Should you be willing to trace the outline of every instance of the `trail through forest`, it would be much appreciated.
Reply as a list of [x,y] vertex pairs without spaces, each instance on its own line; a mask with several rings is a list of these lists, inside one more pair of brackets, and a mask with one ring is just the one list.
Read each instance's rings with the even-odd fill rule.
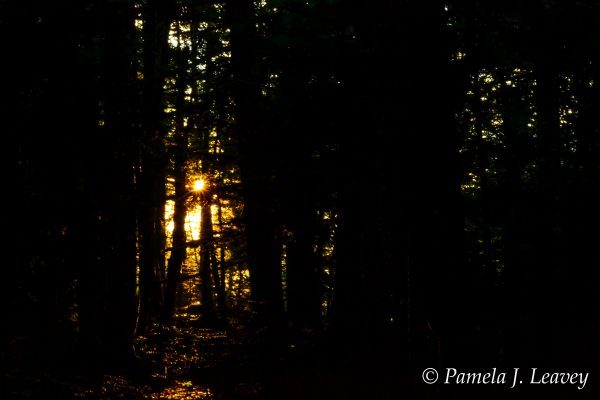
[[199,320],[184,314],[178,316],[171,326],[155,324],[147,334],[136,339],[135,344],[135,366],[111,373],[90,374],[83,371],[79,374],[67,371],[39,369],[34,367],[25,372],[17,370],[7,372],[3,390],[10,399],[31,399],[44,398],[97,400],[130,399],[213,399],[217,380],[212,378],[223,357],[231,351],[232,343],[225,330],[199,326]]
[[[241,330],[207,326],[198,315],[178,314],[171,325],[154,324],[147,334],[138,337],[135,342],[135,360],[127,365],[116,365],[113,370],[94,371],[93,366],[66,366],[65,360],[53,360],[58,369],[37,365],[29,360],[22,360],[29,368],[8,370],[2,385],[2,399],[19,400],[31,399],[130,400],[201,400],[306,399],[391,399],[402,393],[416,394],[414,385],[409,385],[404,373],[397,366],[388,366],[384,364],[362,363],[350,355],[341,362],[334,362],[330,353],[299,342],[295,345],[288,343],[280,353],[268,353],[274,343],[265,343],[259,331],[249,335]],[[434,391],[423,391],[421,386],[418,398],[433,398]]]

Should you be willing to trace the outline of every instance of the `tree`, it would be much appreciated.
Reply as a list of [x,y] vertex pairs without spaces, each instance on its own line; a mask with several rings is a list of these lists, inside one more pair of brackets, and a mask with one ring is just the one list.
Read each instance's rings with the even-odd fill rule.
[[269,147],[271,142],[268,132],[260,122],[260,118],[263,112],[261,108],[260,79],[257,49],[257,36],[254,23],[255,14],[252,2],[247,0],[231,0],[226,3],[227,18],[230,28],[231,69],[233,78],[232,95],[235,106],[235,128],[239,151],[239,161],[244,202],[244,227],[247,240],[247,250],[253,300],[260,324],[275,327],[281,322],[283,310],[281,282],[281,269],[275,237],[276,229],[270,180],[272,175],[270,157],[274,154]]
[[106,4],[99,9],[103,21],[102,76],[100,83],[103,87],[102,100],[104,106],[100,114],[101,126],[97,132],[96,147],[86,183],[91,202],[87,217],[90,224],[86,228],[88,234],[85,248],[89,251],[81,277],[81,304],[82,332],[94,355],[109,364],[116,363],[133,355],[132,342],[137,314],[135,301],[136,285],[136,214],[134,176],[136,136],[134,127],[135,113],[130,104],[135,101],[132,82],[135,75],[132,60],[134,41],[134,8],[127,4]]
[[140,241],[140,285],[141,313],[138,332],[143,333],[152,318],[159,313],[163,297],[161,281],[164,277],[165,263],[163,250],[165,246],[164,216],[167,158],[164,141],[167,133],[167,125],[164,113],[165,103],[164,97],[165,71],[168,64],[168,40],[174,5],[171,1],[162,1],[148,0],[143,9],[143,98],[141,108],[142,138],[139,154],[138,183],[139,214],[138,218]]

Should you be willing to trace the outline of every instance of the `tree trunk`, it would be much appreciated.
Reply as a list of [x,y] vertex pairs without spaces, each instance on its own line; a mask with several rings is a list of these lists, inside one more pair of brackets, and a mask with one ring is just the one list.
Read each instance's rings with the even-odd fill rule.
[[134,26],[134,9],[128,5],[107,3],[101,12],[105,26],[103,85],[104,89],[104,123],[102,134],[94,149],[96,156],[92,158],[96,166],[91,220],[88,227],[94,231],[90,238],[92,250],[88,260],[90,264],[82,276],[82,335],[100,361],[112,366],[123,366],[125,362],[132,360],[133,350],[132,343],[136,318],[136,234],[134,192],[135,138],[134,119],[130,104],[134,101],[131,83],[136,75],[132,65]]
[[[457,357],[472,322],[468,320],[470,279],[462,253],[462,215],[457,167],[457,133],[453,118],[454,78],[451,74],[448,48],[443,36],[445,25],[443,2],[380,2],[375,3],[359,2],[362,7],[351,6],[354,19],[346,23],[354,29],[353,36],[368,47],[365,53],[349,54],[344,73],[348,86],[348,115],[353,115],[342,133],[342,144],[344,176],[338,198],[339,218],[336,246],[336,270],[334,300],[334,312],[337,329],[352,347],[358,338],[372,343],[362,350],[369,357],[376,352],[388,353],[395,348],[403,358],[409,351],[422,361],[439,361],[438,346],[428,333],[431,327],[450,343]],[[407,317],[406,299],[410,299],[410,322]],[[410,285],[406,282],[410,272]]]
[[[224,226],[222,208],[222,203],[220,198],[218,198],[217,203],[217,213],[219,230],[220,238],[221,242],[219,248],[219,262],[218,262],[220,273],[221,284],[221,288],[223,292],[223,298],[222,305],[225,313],[227,310],[227,295],[226,290],[227,286],[230,290],[233,288],[233,284],[232,280],[233,276],[233,271],[230,269],[229,273],[227,273],[227,267],[225,263],[225,249]],[[227,281],[226,277],[230,278]]]
[[[224,255],[222,249],[219,260],[217,256],[213,228],[212,215],[208,215],[207,220],[206,235],[208,239],[207,242],[210,252],[211,274],[214,283],[217,301],[217,308],[219,312],[219,316],[222,321],[226,321],[226,298],[224,280],[225,282],[223,261]],[[211,209],[209,205],[207,214],[211,214]],[[218,207],[220,207],[220,201],[219,203]]]
[[[167,268],[167,281],[163,317],[164,321],[170,321],[174,313],[182,266],[187,258],[187,250],[185,224],[187,209],[186,201],[191,193],[187,187],[187,177],[186,164],[188,160],[189,142],[187,128],[184,123],[185,96],[187,72],[186,61],[182,56],[182,47],[178,46],[175,57],[177,70],[176,81],[175,106],[175,124],[173,154],[173,174],[175,189],[174,213],[173,217],[174,225],[172,236],[172,249]],[[176,31],[178,43],[181,43],[181,31],[178,23]]]
[[244,202],[244,224],[247,241],[247,247],[251,292],[258,324],[271,327],[281,326],[283,313],[283,306],[281,280],[281,268],[276,239],[276,228],[271,181],[272,173],[270,159],[273,155],[266,129],[260,122],[264,114],[261,107],[260,77],[258,73],[257,40],[253,2],[249,0],[230,0],[226,2],[228,20],[231,32],[230,37],[232,71],[233,75],[233,99],[235,103],[235,130],[239,148],[240,160],[240,169]]
[[544,62],[540,62],[536,72],[536,103],[538,136],[539,178],[543,186],[549,187],[556,183],[555,178],[561,167],[561,152],[562,140],[561,136],[559,104],[560,98],[560,93],[558,79],[558,73],[550,66]]
[[200,287],[201,301],[205,318],[208,322],[214,320],[215,314],[215,310],[213,292],[213,281],[216,286],[216,280],[211,279],[214,274],[212,270],[212,260],[214,256],[214,247],[212,227],[212,220],[210,198],[210,194],[204,191],[201,195],[201,221],[200,244],[201,248],[200,267],[199,273],[200,277]]
[[173,220],[174,224],[172,235],[172,247],[167,268],[167,278],[163,316],[164,321],[170,321],[174,313],[176,300],[177,289],[180,282],[181,269],[187,253],[185,223],[187,212],[186,202],[188,193],[186,186],[185,159],[184,153],[185,148],[178,146],[178,150],[174,159],[174,170],[173,174],[175,181],[175,199]]
[[171,1],[149,0],[145,6],[144,12],[143,87],[142,119],[143,139],[140,149],[140,164],[138,180],[139,215],[140,257],[140,284],[141,314],[137,333],[142,333],[152,318],[160,312],[163,295],[159,278],[164,274],[161,270],[165,265],[163,252],[164,246],[164,220],[166,155],[163,141],[166,134],[164,116],[163,86],[164,82],[164,67],[168,61],[167,55],[170,18],[173,6]]
[[[295,329],[305,329],[314,330],[320,328],[321,306],[321,288],[320,277],[317,271],[317,255],[315,251],[315,222],[316,213],[312,213],[309,199],[302,196],[296,204],[296,210],[292,211],[291,222],[291,240],[287,247],[286,270],[286,296],[288,320]],[[311,187],[309,182],[296,182],[300,187],[305,188]]]

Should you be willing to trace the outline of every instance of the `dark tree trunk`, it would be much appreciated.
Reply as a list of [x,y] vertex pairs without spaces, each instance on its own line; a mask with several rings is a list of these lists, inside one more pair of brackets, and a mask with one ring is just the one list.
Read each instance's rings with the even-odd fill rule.
[[[579,106],[579,117],[576,122],[577,142],[577,155],[576,160],[582,169],[586,178],[594,181],[598,181],[600,166],[598,162],[597,156],[600,151],[600,115],[597,111],[600,106],[600,90],[597,84],[600,73],[600,68],[594,64],[586,68],[579,68],[575,76],[574,93],[577,99]],[[592,86],[589,82],[593,82]]]
[[101,261],[107,273],[107,306],[104,324],[105,336],[113,339],[111,344],[119,351],[131,351],[131,341],[135,327],[136,314],[135,299],[136,271],[136,234],[134,192],[134,151],[135,141],[133,123],[135,117],[132,112],[130,102],[134,102],[132,82],[135,73],[132,67],[133,54],[134,10],[128,5],[108,6],[106,17],[109,28],[106,39],[107,74],[106,125],[108,144],[107,164],[108,169],[102,177],[101,189],[107,197],[106,204],[100,204],[99,227],[103,254]]
[[[230,270],[228,275],[227,270],[225,252],[224,223],[223,219],[222,204],[220,197],[217,200],[217,214],[220,238],[221,242],[219,248],[218,267],[219,271],[221,296],[223,296],[220,306],[222,309],[223,315],[226,315],[228,299],[226,291],[227,285],[231,291],[233,284],[232,279],[233,275],[233,271]],[[229,275],[229,279],[226,284],[226,276]]]
[[163,141],[166,134],[166,126],[164,116],[163,86],[164,82],[164,68],[167,63],[168,39],[170,18],[173,6],[171,1],[149,0],[144,8],[143,89],[142,120],[143,137],[140,149],[140,162],[138,184],[139,213],[138,217],[140,246],[140,288],[141,314],[137,333],[142,333],[152,318],[160,312],[163,294],[160,282],[165,264],[163,251],[165,242],[164,233],[164,207],[166,198],[165,189],[166,154]]
[[560,123],[560,115],[559,106],[561,97],[558,80],[560,75],[549,65],[552,61],[546,60],[541,62],[536,71],[536,102],[538,139],[539,175],[540,183],[545,187],[549,187],[556,183],[556,177],[561,167],[562,143]]
[[251,293],[259,324],[274,327],[281,324],[283,313],[281,278],[281,269],[276,240],[276,225],[271,184],[271,159],[273,152],[268,133],[261,121],[264,114],[261,108],[260,76],[258,72],[257,38],[253,2],[249,0],[229,0],[226,5],[228,22],[231,30],[230,39],[233,80],[233,99],[235,103],[235,132],[239,147],[240,161],[240,170],[243,188],[244,208],[244,223],[247,240],[248,263],[250,271]]
[[334,299],[334,319],[341,335],[355,334],[349,340],[351,346],[360,338],[378,351],[398,350],[401,354],[432,363],[440,359],[436,335],[441,335],[458,358],[461,337],[468,331],[469,322],[463,312],[469,299],[469,277],[462,261],[462,215],[457,167],[457,133],[453,118],[454,103],[451,96],[455,79],[450,70],[448,48],[443,35],[445,24],[442,2],[427,3],[413,2],[380,2],[376,5],[361,2],[361,7],[351,7],[356,17],[347,23],[353,27],[355,36],[368,45],[368,52],[346,60],[346,79],[356,84],[349,92],[348,124],[343,132],[344,176],[339,196],[339,225],[336,243],[336,269]]
[[201,251],[199,271],[200,279],[200,296],[205,319],[209,321],[214,320],[215,314],[215,309],[213,291],[213,282],[216,284],[217,279],[213,280],[214,272],[212,268],[214,255],[214,243],[212,227],[212,220],[210,198],[210,194],[204,191],[201,195],[201,221],[200,244]]
[[[187,213],[187,200],[191,193],[187,187],[187,177],[186,164],[188,160],[189,142],[187,128],[184,123],[185,95],[187,77],[186,62],[182,56],[182,49],[177,47],[175,59],[177,69],[175,101],[175,120],[174,143],[172,147],[173,161],[173,175],[175,190],[174,210],[173,219],[174,225],[172,235],[172,243],[171,252],[167,267],[167,279],[163,312],[163,318],[166,322],[171,320],[175,311],[177,292],[179,286],[182,266],[187,258],[187,250],[185,224]],[[177,24],[178,40],[181,40],[181,32]]]
[[123,367],[123,360],[131,360],[133,353],[132,343],[136,318],[136,235],[134,189],[134,175],[136,136],[134,126],[135,120],[131,105],[134,101],[132,84],[135,74],[131,61],[133,56],[134,14],[131,6],[119,4],[105,4],[101,11],[105,28],[102,80],[104,91],[104,125],[95,144],[94,169],[90,178],[92,200],[88,228],[94,232],[88,237],[90,250],[86,267],[81,278],[82,335],[99,361],[114,366]]
[[[286,271],[286,295],[288,320],[294,328],[315,330],[320,327],[321,309],[321,290],[320,277],[318,273],[318,261],[315,249],[316,213],[311,212],[310,198],[300,197],[295,202],[297,207],[291,216],[291,238],[287,246]],[[310,189],[310,182],[295,182],[302,188]]]
[[524,137],[524,124],[526,120],[522,114],[527,112],[527,104],[522,101],[524,89],[504,86],[500,93],[500,111],[503,121],[504,149],[499,160],[500,165],[503,171],[499,181],[499,190],[501,194],[502,218],[502,256],[503,262],[502,281],[504,305],[504,317],[507,331],[503,332],[506,340],[504,344],[508,359],[518,363],[521,353],[524,357],[530,349],[529,341],[525,341],[521,331],[516,327],[528,319],[526,281],[525,277],[530,273],[531,263],[525,261],[528,256],[521,250],[527,247],[531,247],[531,238],[524,234],[531,223],[524,216],[532,213],[525,211],[528,207],[528,194],[523,192],[521,178],[523,165],[528,161],[522,159],[522,154],[526,153]]
[[[224,274],[223,259],[224,255],[221,255],[220,261],[217,257],[213,227],[212,214],[210,203],[208,203],[206,212],[203,208],[202,222],[206,216],[206,228],[205,241],[210,258],[210,267],[211,275],[214,285],[217,302],[217,309],[219,313],[219,317],[222,321],[226,321],[226,298],[224,282]],[[206,194],[206,198],[210,196],[210,194]]]
[[175,311],[176,297],[177,291],[180,281],[181,269],[186,257],[187,252],[185,223],[187,211],[186,203],[188,191],[187,193],[186,183],[184,147],[178,145],[178,150],[174,160],[174,169],[173,173],[175,189],[175,199],[173,219],[174,225],[172,235],[172,246],[167,268],[167,279],[163,315],[164,321],[170,321]]

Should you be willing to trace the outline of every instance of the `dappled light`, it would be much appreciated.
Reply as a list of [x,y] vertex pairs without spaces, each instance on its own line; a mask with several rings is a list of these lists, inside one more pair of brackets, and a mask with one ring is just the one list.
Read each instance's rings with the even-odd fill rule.
[[155,400],[210,400],[215,398],[211,394],[210,390],[202,389],[195,387],[191,381],[175,381],[173,385],[156,394],[151,395],[150,399]]

